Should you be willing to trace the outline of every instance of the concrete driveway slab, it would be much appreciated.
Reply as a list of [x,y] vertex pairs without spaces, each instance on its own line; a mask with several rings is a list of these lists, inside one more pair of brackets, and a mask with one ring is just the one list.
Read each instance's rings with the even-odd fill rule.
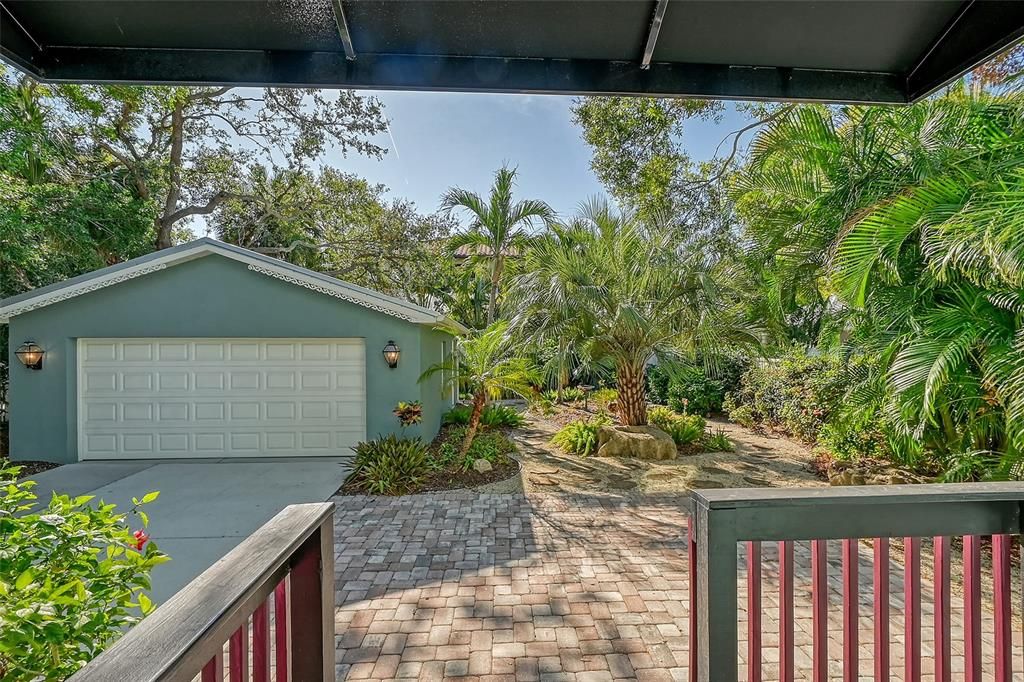
[[171,561],[156,568],[153,574],[153,598],[159,605],[289,504],[326,501],[338,490],[350,470],[346,460],[294,459],[287,460],[211,461],[84,462],[64,466],[36,476],[39,497],[49,497],[49,489],[76,495],[90,494],[125,511],[131,507],[131,499],[155,490],[160,492],[159,498],[147,506],[151,538],[171,557]]

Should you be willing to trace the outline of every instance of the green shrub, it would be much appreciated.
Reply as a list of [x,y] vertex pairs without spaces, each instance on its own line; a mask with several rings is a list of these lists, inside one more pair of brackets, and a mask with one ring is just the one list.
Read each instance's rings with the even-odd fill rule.
[[666,404],[668,400],[668,392],[671,378],[663,365],[659,364],[657,365],[647,365],[646,370],[647,396],[649,402],[660,405]]
[[[573,386],[562,388],[562,402],[582,402],[585,397],[585,392],[582,388]],[[552,389],[543,392],[543,397],[552,401],[557,401],[558,392]]]
[[852,459],[858,457],[869,457],[878,458],[890,456],[886,437],[876,426],[878,421],[873,414],[861,415],[850,415],[844,414],[842,418],[836,418],[822,425],[818,435],[819,443],[824,446],[838,459]]
[[588,400],[593,403],[598,410],[603,412],[609,410],[612,403],[618,400],[618,393],[617,389],[605,387],[593,391]]
[[592,418],[584,420],[579,420],[571,422],[558,431],[551,442],[569,454],[588,456],[596,451],[598,443],[598,432],[600,427],[609,425],[613,422],[607,415],[599,414]]
[[506,427],[515,428],[522,427],[525,423],[525,419],[522,414],[515,409],[505,405],[496,404],[486,405],[481,414],[481,424],[491,427]]
[[472,409],[469,405],[458,404],[453,407],[442,415],[442,425],[465,425],[469,423]]
[[496,466],[509,462],[509,455],[517,450],[515,443],[499,431],[488,431],[478,432],[465,456],[460,458],[459,452],[468,427],[462,426],[455,426],[448,429],[429,458],[429,465],[436,470],[441,470],[456,466],[464,471],[469,470],[476,459],[484,459]]
[[754,426],[766,426],[807,441],[815,441],[822,427],[842,407],[843,399],[853,383],[855,374],[852,369],[863,361],[845,357],[837,353],[810,356],[799,350],[793,350],[782,358],[751,367],[743,376],[738,389],[732,393],[727,405],[730,419]]
[[353,449],[355,454],[352,472],[346,480],[362,491],[375,494],[392,495],[407,493],[420,483],[429,469],[428,447],[418,438],[404,438],[393,434],[357,444]]
[[671,383],[668,390],[668,405],[677,412],[704,415],[721,410],[725,392],[722,382],[707,377],[701,369],[693,368]]
[[648,414],[648,423],[664,431],[671,436],[677,445],[685,445],[699,441],[704,436],[705,423],[704,419],[698,415],[683,415],[675,412],[669,408],[661,406],[656,406],[649,409]]
[[[494,427],[522,427],[525,423],[525,419],[518,411],[511,407],[498,404],[490,404],[485,406],[481,414],[480,423],[485,426]],[[442,424],[449,425],[468,425],[470,420],[472,408],[468,405],[456,405],[442,416]]]
[[[150,569],[168,560],[144,532],[149,520],[140,508],[158,498],[155,491],[134,502],[128,514],[117,513],[114,505],[90,504],[91,496],[73,498],[54,494],[42,511],[29,513],[37,503],[32,481],[16,479],[19,469],[0,462],[0,679],[9,682],[66,679],[103,650],[154,607],[148,597]],[[133,532],[128,524],[129,515],[138,518],[141,527]]]
[[735,448],[723,429],[718,429],[713,433],[706,434],[704,438],[704,446],[708,451],[715,452],[732,452]]
[[654,404],[668,405],[678,412],[696,413],[704,415],[722,410],[724,397],[727,393],[738,389],[743,375],[750,367],[750,362],[746,357],[738,355],[722,355],[706,361],[700,356],[689,362],[668,362],[648,366],[646,371],[648,400]]

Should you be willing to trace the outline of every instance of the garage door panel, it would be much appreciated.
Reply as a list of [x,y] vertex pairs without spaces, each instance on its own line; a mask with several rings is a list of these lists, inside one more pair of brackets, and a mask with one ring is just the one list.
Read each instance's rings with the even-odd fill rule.
[[79,446],[81,459],[168,457],[294,456],[311,455],[349,456],[351,446],[365,438],[365,350],[361,339],[310,340],[306,339],[84,339],[79,341]]

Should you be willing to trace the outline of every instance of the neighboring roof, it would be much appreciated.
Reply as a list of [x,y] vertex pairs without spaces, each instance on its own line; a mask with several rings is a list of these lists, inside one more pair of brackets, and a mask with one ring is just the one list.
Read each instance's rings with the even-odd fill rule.
[[180,83],[577,94],[614,94],[903,103],[925,96],[1016,41],[1024,32],[1024,3],[1013,0],[760,0],[55,0],[0,0],[0,56],[43,81]]
[[38,288],[0,301],[0,322],[6,322],[14,316],[143,276],[186,262],[209,255],[219,255],[247,264],[249,270],[417,324],[437,325],[459,333],[468,331],[462,325],[433,310],[334,278],[293,264],[210,238],[202,238],[191,242],[98,270],[47,286]]
[[[459,259],[465,259],[476,256],[487,257],[493,255],[493,250],[490,245],[478,244],[463,244],[456,248],[453,254],[454,258]],[[509,258],[515,258],[521,255],[520,249],[511,246],[502,249],[502,255]]]

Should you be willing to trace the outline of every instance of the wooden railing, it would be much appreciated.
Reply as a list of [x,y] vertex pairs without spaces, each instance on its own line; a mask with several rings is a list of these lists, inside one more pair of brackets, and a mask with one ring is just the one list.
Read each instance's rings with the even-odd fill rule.
[[318,682],[334,679],[334,630],[333,503],[292,505],[286,508],[156,610],[70,679],[74,682],[184,682],[199,678],[204,682],[242,682],[250,679],[254,682]]
[[[991,664],[986,679],[1007,682],[1012,678],[1011,536],[1021,534],[1024,485],[1015,483],[980,484],[885,486],[791,490],[777,489],[705,490],[695,492],[690,528],[690,665],[691,681],[716,682],[738,680],[740,664],[738,607],[740,554],[745,554],[747,610],[746,680],[758,682],[762,680],[762,544],[778,542],[778,680],[788,682],[795,679],[794,580],[794,541],[810,541],[811,679],[817,682],[829,680],[829,661],[842,660],[843,680],[860,680],[858,635],[860,626],[858,568],[862,538],[871,541],[865,549],[872,563],[873,680],[889,681],[892,639],[903,647],[901,679],[912,682],[922,679],[921,539],[928,537],[932,556],[932,640],[929,655],[935,682],[981,682],[983,655]],[[827,540],[841,540],[842,651],[828,651]],[[951,671],[952,636],[961,629],[951,627],[951,538],[962,537],[963,670]],[[890,636],[890,538],[903,543],[902,637]],[[982,640],[982,584],[991,585],[991,632]],[[991,536],[992,575],[983,574],[980,550],[983,536]]]

